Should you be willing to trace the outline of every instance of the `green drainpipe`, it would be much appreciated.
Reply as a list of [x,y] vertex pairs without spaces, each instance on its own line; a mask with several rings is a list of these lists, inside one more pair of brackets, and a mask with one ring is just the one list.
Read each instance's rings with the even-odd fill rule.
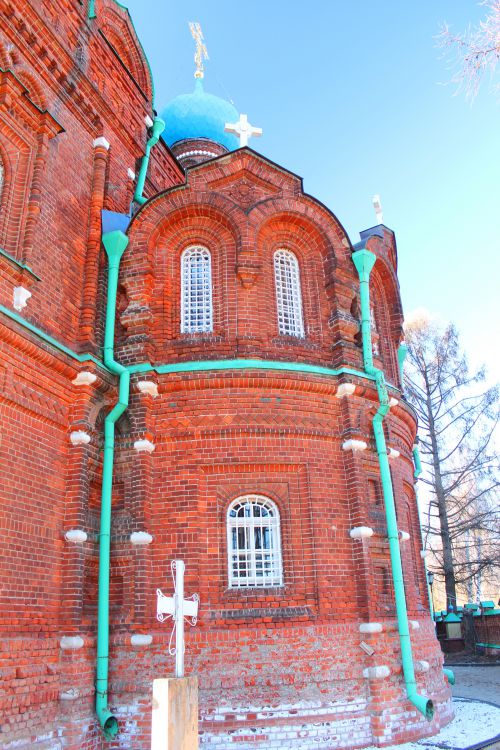
[[429,721],[434,717],[434,705],[432,700],[418,693],[413,661],[405,593],[393,489],[383,425],[383,421],[390,409],[389,398],[384,373],[373,365],[371,333],[369,277],[377,256],[370,251],[363,249],[353,253],[352,258],[358,273],[360,282],[361,322],[364,367],[367,373],[375,377],[380,406],[373,420],[373,428],[380,469],[386,516],[397,617],[404,679],[408,699]]
[[103,234],[102,240],[108,257],[108,284],[104,350],[104,362],[108,369],[119,376],[119,394],[118,401],[105,420],[104,431],[104,448],[101,505],[101,519],[99,537],[99,569],[97,647],[96,712],[105,736],[109,739],[115,737],[118,732],[118,721],[110,711],[108,705],[109,639],[109,596],[111,516],[115,434],[115,423],[129,406],[130,374],[128,370],[114,360],[114,340],[117,290],[120,260],[128,244],[128,238],[122,231],[113,231]]
[[138,178],[134,196],[134,200],[143,206],[147,199],[143,195],[144,188],[149,164],[151,150],[158,142],[159,138],[165,127],[165,123],[160,117],[155,117],[152,128],[152,134],[147,143],[145,153],[143,157]]
[[88,19],[92,19],[96,17],[95,4],[95,0],[89,0],[88,15]]
[[404,363],[406,359],[408,353],[408,349],[407,345],[403,342],[401,342],[398,348],[397,353],[398,363],[402,390],[403,390],[404,378]]
[[455,679],[455,675],[453,671],[451,669],[447,668],[443,668],[443,674],[447,677],[449,684],[454,685],[456,680]]
[[413,457],[415,470],[414,471],[414,479],[418,479],[422,472],[422,469],[420,456],[418,446],[416,443],[413,448]]

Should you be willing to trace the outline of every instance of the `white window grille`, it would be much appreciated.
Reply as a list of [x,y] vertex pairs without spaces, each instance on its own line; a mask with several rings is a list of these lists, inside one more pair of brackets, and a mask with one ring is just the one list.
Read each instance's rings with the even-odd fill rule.
[[278,320],[279,334],[300,337],[304,337],[304,328],[299,266],[296,256],[291,252],[285,249],[278,249],[274,255],[274,264]]
[[268,498],[257,495],[248,495],[235,500],[229,507],[227,517],[228,561],[228,572],[229,586],[233,588],[281,586],[283,582],[279,512],[275,504]]
[[181,332],[188,333],[211,332],[213,328],[212,288],[211,257],[210,252],[202,246],[193,246],[186,249],[181,255]]

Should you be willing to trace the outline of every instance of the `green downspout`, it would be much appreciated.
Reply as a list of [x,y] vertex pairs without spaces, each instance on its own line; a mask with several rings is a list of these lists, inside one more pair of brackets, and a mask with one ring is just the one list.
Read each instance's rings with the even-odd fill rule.
[[454,685],[456,680],[454,672],[451,669],[447,668],[443,668],[443,674],[447,677],[449,684]]
[[398,363],[400,375],[401,386],[401,390],[403,390],[404,382],[404,363],[406,359],[408,353],[408,349],[407,345],[403,342],[401,342],[398,348],[397,353]]
[[361,324],[364,366],[367,373],[375,377],[380,406],[373,420],[373,429],[379,462],[386,516],[397,617],[404,678],[408,700],[430,721],[434,716],[434,705],[432,700],[418,693],[413,660],[405,593],[393,489],[383,425],[383,421],[390,409],[389,396],[383,372],[374,366],[372,352],[370,309],[369,277],[376,259],[375,254],[363,248],[353,253],[352,258],[358,273],[360,282]]
[[111,513],[115,434],[115,423],[129,406],[130,374],[128,370],[114,360],[114,340],[117,290],[120,260],[128,244],[128,238],[122,231],[113,231],[103,234],[102,240],[108,257],[108,284],[106,318],[103,359],[108,369],[119,376],[119,394],[118,401],[105,420],[104,431],[104,448],[101,505],[101,519],[99,537],[99,572],[98,605],[97,651],[96,712],[105,736],[109,739],[115,737],[118,731],[118,721],[110,711],[108,705],[109,639],[109,598]]
[[420,456],[418,446],[416,443],[413,448],[413,457],[415,470],[414,471],[414,479],[418,479],[422,472],[422,469]]
[[96,17],[95,4],[95,0],[89,0],[88,17],[90,19],[92,19]]
[[134,200],[140,204],[144,204],[147,200],[143,195],[144,188],[149,164],[151,150],[158,142],[159,138],[165,127],[165,123],[160,117],[155,117],[152,128],[152,134],[147,143],[145,153],[143,157],[138,178],[134,196]]

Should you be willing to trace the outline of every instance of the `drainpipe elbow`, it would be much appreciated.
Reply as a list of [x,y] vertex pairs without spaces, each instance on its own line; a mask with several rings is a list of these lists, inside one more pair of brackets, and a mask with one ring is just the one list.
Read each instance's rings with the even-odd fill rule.
[[119,726],[116,718],[106,707],[97,711],[98,719],[101,726],[104,734],[107,739],[113,739],[118,733]]
[[435,709],[434,702],[426,696],[419,694],[415,690],[407,689],[407,696],[410,701],[429,722],[434,718]]
[[446,678],[447,678],[448,682],[450,685],[454,685],[456,681],[455,675],[453,671],[451,669],[447,668],[443,668],[443,673]]

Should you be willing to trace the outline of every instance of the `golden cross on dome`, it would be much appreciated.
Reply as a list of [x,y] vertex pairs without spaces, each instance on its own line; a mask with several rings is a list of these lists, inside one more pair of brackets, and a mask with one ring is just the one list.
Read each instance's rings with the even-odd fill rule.
[[204,78],[204,70],[203,61],[209,59],[208,53],[204,41],[203,33],[200,24],[197,22],[189,22],[189,26],[191,34],[196,44],[196,51],[194,57],[196,68],[194,75],[195,78]]

